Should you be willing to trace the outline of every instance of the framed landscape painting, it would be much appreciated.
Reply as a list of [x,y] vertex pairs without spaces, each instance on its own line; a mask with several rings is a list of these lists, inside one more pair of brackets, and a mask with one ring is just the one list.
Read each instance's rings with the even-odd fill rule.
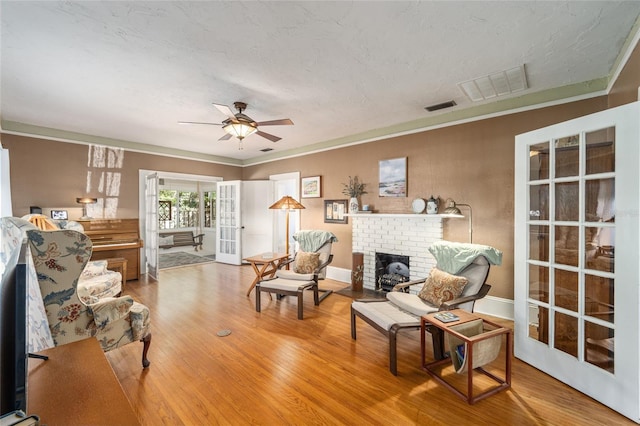
[[407,157],[379,161],[379,197],[405,197],[407,194]]
[[321,176],[315,176],[313,177],[305,177],[301,179],[302,193],[302,198],[321,198]]

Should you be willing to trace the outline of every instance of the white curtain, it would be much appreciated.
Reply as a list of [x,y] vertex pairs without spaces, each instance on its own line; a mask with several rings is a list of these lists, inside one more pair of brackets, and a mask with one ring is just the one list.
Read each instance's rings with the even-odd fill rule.
[[2,148],[0,144],[0,217],[12,216],[11,190],[10,183],[9,152],[7,149]]

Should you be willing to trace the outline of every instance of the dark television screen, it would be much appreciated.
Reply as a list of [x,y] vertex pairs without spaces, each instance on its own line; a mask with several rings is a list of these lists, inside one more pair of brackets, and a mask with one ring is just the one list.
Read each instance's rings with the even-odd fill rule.
[[16,250],[8,260],[2,278],[0,292],[0,415],[17,410],[26,412],[27,386],[27,362],[28,358],[27,339],[27,279],[27,266],[25,260],[26,244],[22,244],[21,250]]

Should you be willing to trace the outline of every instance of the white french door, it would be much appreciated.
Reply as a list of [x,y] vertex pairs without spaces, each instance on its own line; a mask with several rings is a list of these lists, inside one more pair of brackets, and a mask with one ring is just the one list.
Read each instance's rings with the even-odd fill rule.
[[241,220],[240,201],[241,181],[223,181],[217,183],[216,209],[217,213],[216,228],[216,261],[229,264],[240,265],[242,256],[241,237],[241,229],[242,225]]
[[637,102],[516,136],[515,156],[515,356],[590,396],[635,421],[640,422],[639,334],[640,270],[639,261],[640,233],[639,110]]
[[146,176],[145,195],[146,214],[145,229],[145,248],[146,270],[148,275],[154,279],[157,279],[158,263],[158,246],[157,242],[158,230],[158,173],[151,173]]

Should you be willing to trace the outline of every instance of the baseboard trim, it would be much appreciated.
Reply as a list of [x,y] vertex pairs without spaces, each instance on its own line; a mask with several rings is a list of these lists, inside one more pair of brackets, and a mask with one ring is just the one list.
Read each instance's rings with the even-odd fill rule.
[[329,279],[342,282],[349,284],[351,283],[351,270],[347,269],[328,266],[327,269],[327,273],[326,277]]
[[[482,299],[477,301],[474,308],[475,312],[510,320],[514,320],[514,301],[509,299],[500,298],[493,296],[487,296]],[[327,266],[327,278],[333,280],[351,284],[351,271],[348,269]]]

